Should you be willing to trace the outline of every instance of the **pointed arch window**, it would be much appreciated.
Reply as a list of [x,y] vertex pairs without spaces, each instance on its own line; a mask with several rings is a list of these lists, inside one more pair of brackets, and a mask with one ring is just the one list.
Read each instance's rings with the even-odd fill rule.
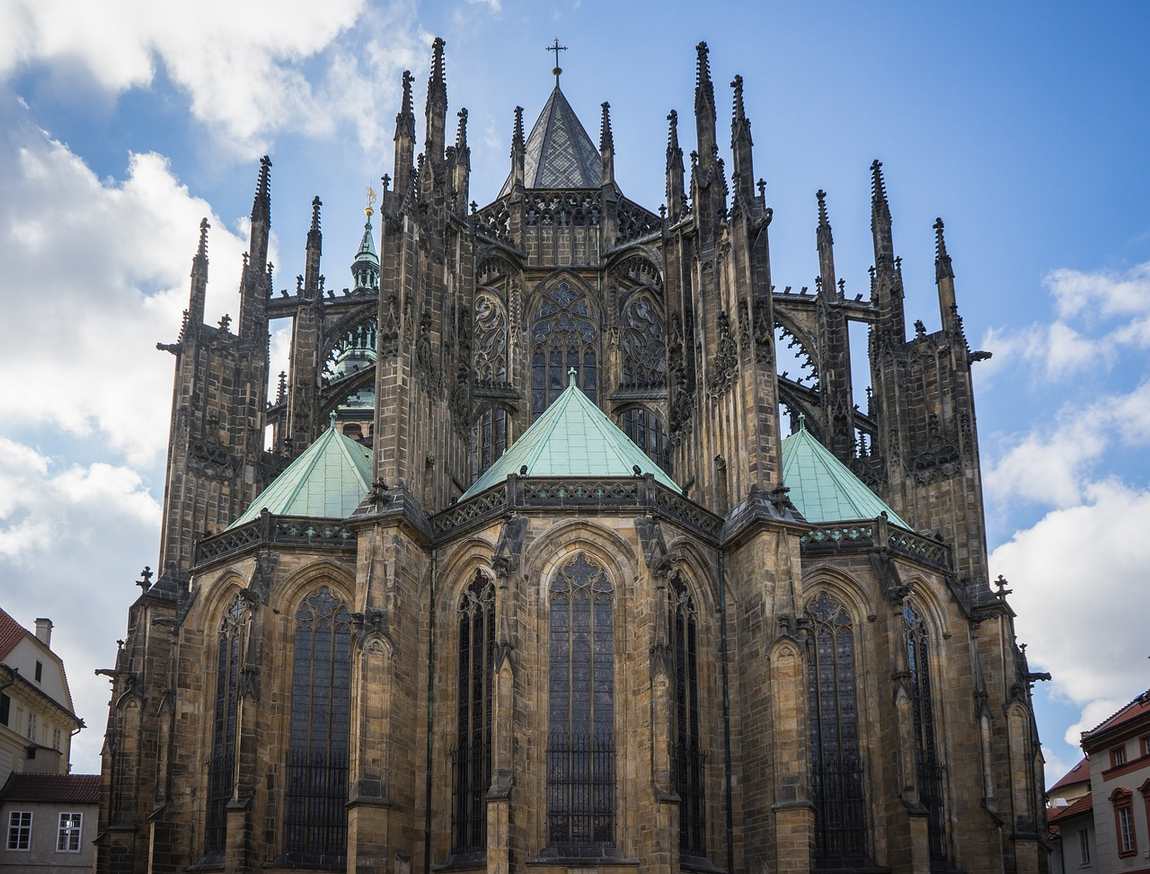
[[284,838],[286,863],[343,869],[346,852],[346,806],[348,798],[348,751],[349,743],[351,650],[350,615],[346,605],[325,586],[308,596],[299,606],[294,619],[294,636],[290,738],[286,772]]
[[578,384],[592,401],[598,403],[598,354],[599,334],[586,294],[565,280],[542,292],[542,299],[536,311],[531,328],[532,418],[537,418],[568,385],[568,369],[578,370]]
[[680,798],[680,847],[682,854],[703,858],[706,854],[705,803],[705,754],[701,744],[698,669],[698,616],[695,601],[678,575],[672,579],[668,594],[669,626],[671,639],[674,676],[673,687],[674,703],[672,733],[672,766],[674,787]]
[[548,831],[551,848],[567,855],[595,852],[614,843],[615,823],[614,667],[613,586],[605,570],[581,552],[560,568],[550,584],[549,659]]
[[920,803],[927,809],[928,841],[931,860],[939,862],[946,860],[943,778],[943,767],[937,752],[930,656],[931,643],[928,625],[919,610],[908,601],[903,610],[904,643],[906,652],[915,736],[915,753]]
[[508,443],[508,423],[509,417],[506,409],[499,407],[489,407],[476,419],[472,434],[472,481],[477,479],[496,461],[505,453]]
[[621,389],[665,389],[667,385],[667,359],[665,325],[660,309],[649,293],[640,291],[632,294],[624,305],[620,317],[620,342],[622,353]]
[[243,660],[249,625],[250,612],[242,594],[237,594],[225,612],[218,630],[214,706],[212,726],[212,748],[209,763],[204,845],[206,858],[222,858],[225,849],[227,805],[232,798],[236,763],[237,723]]
[[812,793],[815,806],[815,858],[819,868],[839,868],[863,865],[867,855],[866,807],[858,734],[858,717],[854,630],[850,613],[843,603],[826,592],[820,592],[807,606],[805,612],[809,630],[807,670],[809,746]]
[[482,851],[486,846],[486,797],[491,781],[491,751],[492,699],[495,647],[495,590],[491,580],[478,571],[473,581],[460,598],[458,613],[457,720],[456,748],[453,757],[452,853],[456,856]]
[[660,414],[646,406],[634,406],[625,409],[620,418],[622,429],[633,442],[637,445],[666,473],[671,474],[671,462],[670,443]]

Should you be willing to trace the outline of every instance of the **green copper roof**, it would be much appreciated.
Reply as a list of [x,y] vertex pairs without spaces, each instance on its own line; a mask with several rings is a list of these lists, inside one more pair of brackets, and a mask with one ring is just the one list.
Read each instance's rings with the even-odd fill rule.
[[355,262],[365,260],[375,265],[379,265],[379,259],[374,246],[372,226],[370,219],[370,215],[364,225],[364,231],[359,248],[356,255]]
[[527,477],[631,477],[636,465],[644,474],[650,473],[664,486],[681,493],[679,486],[663,471],[578,388],[572,371],[568,387],[507,451],[461,497],[467,499],[526,467]]
[[913,530],[892,508],[876,495],[847,467],[806,430],[801,416],[799,430],[787,437],[782,444],[782,471],[783,483],[789,490],[789,498],[807,521],[814,523],[873,519],[885,512],[892,523]]
[[324,518],[348,518],[368,492],[372,471],[372,451],[335,430],[334,415],[328,430],[286,468],[252,503],[230,527],[235,527],[256,519],[265,506],[273,515],[291,515]]

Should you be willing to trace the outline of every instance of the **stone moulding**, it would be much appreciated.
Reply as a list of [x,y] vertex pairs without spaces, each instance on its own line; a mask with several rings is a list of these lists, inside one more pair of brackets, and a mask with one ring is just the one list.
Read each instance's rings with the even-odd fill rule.
[[835,522],[810,525],[809,530],[799,538],[803,554],[816,555],[854,551],[862,552],[880,548],[888,548],[891,552],[948,573],[952,571],[951,549],[948,545],[937,540],[893,525],[880,518],[869,522]]
[[248,523],[200,540],[195,547],[194,568],[199,568],[262,547],[274,546],[287,547],[302,547],[312,550],[354,553],[356,546],[355,532],[342,520],[289,516],[276,516],[266,512]]

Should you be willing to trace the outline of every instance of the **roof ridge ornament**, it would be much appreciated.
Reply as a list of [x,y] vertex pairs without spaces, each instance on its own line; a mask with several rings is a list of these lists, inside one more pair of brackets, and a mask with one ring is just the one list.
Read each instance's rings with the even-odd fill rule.
[[577,385],[576,379],[578,371],[575,367],[570,367],[568,371],[569,381],[569,386],[573,387]]
[[555,54],[555,65],[552,71],[556,81],[556,88],[559,88],[559,80],[562,70],[559,64],[559,52],[569,50],[566,46],[560,44],[557,36],[551,45],[545,47],[546,50]]

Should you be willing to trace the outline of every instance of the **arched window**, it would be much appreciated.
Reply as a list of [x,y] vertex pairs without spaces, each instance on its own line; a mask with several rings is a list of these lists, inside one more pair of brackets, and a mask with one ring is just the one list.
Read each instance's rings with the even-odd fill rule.
[[625,409],[621,416],[622,429],[664,472],[671,473],[670,444],[663,423],[662,417],[656,412],[644,406],[636,406]]
[[232,799],[236,758],[237,722],[242,666],[249,621],[249,610],[242,596],[237,594],[221,620],[218,637],[214,709],[212,727],[212,750],[209,764],[207,802],[205,826],[205,856],[211,859],[222,858],[225,849],[226,835],[227,804]]
[[578,383],[592,401],[598,402],[598,330],[585,294],[575,289],[566,281],[562,281],[544,292],[531,326],[532,396],[532,418],[537,418],[568,385],[568,369],[573,368],[578,371]]
[[460,598],[458,616],[457,732],[453,763],[453,789],[452,854],[457,855],[481,851],[486,847],[486,797],[491,781],[491,755],[492,687],[495,647],[495,594],[493,582],[477,572],[474,580]]
[[507,449],[508,441],[508,415],[506,410],[501,407],[489,407],[478,417],[473,427],[471,448],[472,452],[472,481],[479,478]]
[[284,837],[285,861],[292,864],[343,869],[346,850],[346,806],[348,799],[348,762],[351,652],[350,615],[345,605],[324,586],[305,598],[295,615],[289,752],[286,767]]
[[815,852],[817,865],[828,869],[863,865],[867,854],[865,799],[859,744],[853,623],[849,612],[841,602],[822,591],[806,607],[806,617],[809,624],[807,675],[810,742],[809,746],[812,793],[815,806]]
[[699,695],[697,610],[693,599],[680,578],[674,577],[668,594],[669,626],[671,636],[674,673],[674,704],[672,734],[672,763],[674,787],[680,798],[680,849],[683,854],[698,857],[706,856],[705,803],[705,755],[701,745]]
[[613,585],[604,570],[580,552],[559,570],[550,584],[548,807],[549,840],[551,848],[570,855],[613,844],[615,828],[614,665],[613,610]]
[[930,636],[927,624],[915,607],[908,600],[903,611],[904,637],[908,667],[916,747],[916,764],[920,802],[927,810],[928,840],[931,859],[939,861],[946,859],[943,780],[942,766],[937,755],[935,718],[933,711],[933,696],[930,669]]
[[631,295],[623,307],[620,319],[620,342],[622,354],[622,370],[621,389],[665,389],[667,385],[667,357],[664,321],[657,305],[648,293],[638,292]]

